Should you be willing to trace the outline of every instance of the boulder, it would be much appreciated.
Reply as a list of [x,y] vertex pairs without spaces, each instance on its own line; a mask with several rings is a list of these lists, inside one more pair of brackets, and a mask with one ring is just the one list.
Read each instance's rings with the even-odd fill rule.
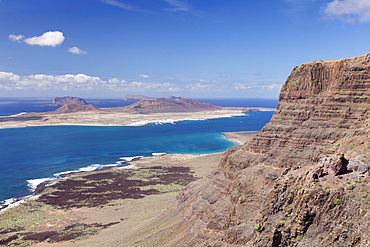
[[348,170],[347,171],[348,160],[345,159],[343,154],[334,154],[334,155],[326,157],[320,160],[319,164],[322,168],[323,175],[324,174],[332,175],[334,176],[346,173]]

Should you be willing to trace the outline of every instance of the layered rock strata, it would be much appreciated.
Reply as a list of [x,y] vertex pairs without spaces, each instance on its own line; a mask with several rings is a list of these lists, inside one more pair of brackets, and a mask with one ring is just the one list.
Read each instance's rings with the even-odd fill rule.
[[363,135],[368,126],[366,121],[369,117],[370,89],[370,54],[350,59],[327,61],[319,61],[295,67],[288,78],[280,93],[280,102],[276,112],[269,123],[260,132],[250,145],[244,148],[249,152],[262,154],[261,162],[268,165],[287,167],[316,163],[319,159],[340,150],[341,144],[355,135]]

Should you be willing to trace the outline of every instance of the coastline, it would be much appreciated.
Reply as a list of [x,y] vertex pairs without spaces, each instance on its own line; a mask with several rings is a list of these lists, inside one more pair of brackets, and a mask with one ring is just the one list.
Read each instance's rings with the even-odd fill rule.
[[28,113],[15,116],[10,116],[0,117],[0,129],[17,128],[48,126],[63,126],[67,125],[86,126],[140,126],[153,123],[154,124],[174,123],[182,121],[192,121],[241,116],[245,115],[249,112],[260,111],[274,111],[276,108],[234,107],[225,107],[219,110],[208,111],[190,112],[153,113],[145,114],[121,111],[120,109],[113,108],[109,108],[99,111],[84,111],[69,113],[51,114],[53,113]]
[[[161,174],[157,172],[154,178],[158,176],[169,179],[176,174],[182,173],[184,178],[188,177],[188,183],[209,175],[217,168],[224,152],[209,154],[170,154],[139,158],[127,162],[127,167],[116,167],[95,171],[84,171],[65,174],[60,178],[50,181],[38,186],[36,194],[21,199],[0,213],[4,222],[20,217],[22,228],[9,228],[5,238],[0,240],[12,244],[12,237],[17,236],[25,237],[32,240],[24,243],[39,247],[56,246],[102,246],[98,244],[110,242],[114,246],[112,235],[119,231],[121,240],[128,238],[131,243],[137,241],[136,230],[143,226],[148,224],[170,206],[174,201],[177,195],[186,184],[176,185],[181,179],[176,179],[162,185],[151,185],[147,188],[155,188],[163,191],[159,193],[150,193],[136,196],[137,190],[131,190],[129,198],[114,199],[105,201],[99,196],[98,204],[75,206],[53,206],[53,202],[57,197],[52,196],[50,201],[40,201],[40,197],[60,191],[59,196],[72,195],[80,190],[81,186],[76,187],[75,183],[83,181],[91,186],[122,177],[120,174],[137,174],[132,178],[135,183],[148,181],[152,177],[153,171],[165,171]],[[93,228],[98,230],[88,233],[78,230],[79,238],[68,241],[61,240],[54,243],[48,243],[48,233],[62,231],[76,225],[80,225],[87,229]],[[233,137],[233,143],[239,137],[242,142],[246,135],[250,138],[254,136],[254,132],[240,132],[222,133],[228,138]],[[29,214],[32,222],[23,220],[25,214]],[[108,192],[102,192],[93,191],[88,193],[102,193],[101,197]],[[67,202],[72,199],[66,199],[62,202]],[[150,171],[148,178],[146,171]],[[162,182],[167,179],[158,179]],[[111,174],[107,178],[105,174]],[[132,181],[128,177],[126,181]],[[174,173],[170,176],[172,169]],[[79,204],[78,199],[75,203]],[[61,188],[69,188],[67,190]]]
[[[96,171],[76,172],[38,186],[37,194],[21,199],[0,212],[1,217],[0,230],[6,234],[0,234],[0,244],[4,244],[24,246],[31,244],[35,246],[75,246],[77,240],[84,241],[96,237],[105,230],[111,231],[118,227],[126,233],[140,224],[144,224],[165,210],[174,200],[183,187],[191,182],[208,175],[212,170],[216,169],[223,153],[195,155],[191,154],[171,154],[160,156],[147,157],[131,161],[127,167],[115,167]],[[78,230],[72,235],[79,237],[68,239],[74,242],[59,240],[55,243],[44,242],[44,234],[57,232],[64,233],[66,229],[80,225],[88,230],[98,228],[93,234]],[[121,178],[129,176],[121,186],[124,193],[117,196],[117,188],[108,187],[103,192],[101,185],[110,181],[118,181],[122,182]],[[88,189],[88,193],[96,194],[97,200],[91,202],[90,195],[85,199],[79,199],[85,192],[81,193],[80,188]],[[87,186],[76,186],[76,182],[84,181]],[[16,235],[19,242],[12,242]],[[138,185],[142,184],[139,190],[135,189]],[[27,241],[21,239],[25,236]],[[57,196],[52,193],[58,192]],[[117,182],[112,183],[118,186]]]
[[234,132],[224,132],[220,133],[223,134],[227,140],[228,140],[237,144],[238,145],[242,145],[246,142],[251,140],[259,131],[238,131]]
[[[161,162],[174,161],[181,161],[209,155],[215,155],[219,153],[203,154],[183,154],[153,153],[152,156],[144,157],[145,156],[123,157],[122,156],[121,161],[116,162],[116,166],[112,164],[110,165],[92,165],[80,168],[77,170],[69,171],[65,171],[57,174],[53,177],[34,179],[34,184],[29,185],[32,190],[31,194],[18,198],[9,198],[5,200],[3,204],[0,204],[0,214],[6,210],[17,206],[29,200],[37,199],[37,194],[41,187],[50,185],[66,179],[70,176],[87,174],[87,173],[113,169],[135,169],[151,167],[153,166],[153,164],[157,165]],[[235,132],[222,132],[222,133],[226,139],[232,142],[236,145],[241,145],[250,140],[259,132],[257,131],[239,131]]]

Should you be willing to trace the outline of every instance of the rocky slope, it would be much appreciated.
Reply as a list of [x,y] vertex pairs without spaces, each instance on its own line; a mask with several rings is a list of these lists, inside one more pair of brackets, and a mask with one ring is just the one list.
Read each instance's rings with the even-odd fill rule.
[[271,120],[251,142],[228,150],[222,160],[217,171],[208,177],[190,184],[178,197],[174,205],[162,215],[152,224],[153,228],[143,230],[157,232],[148,237],[137,242],[137,246],[229,246],[333,246],[370,246],[370,240],[370,180],[369,175],[370,153],[369,129],[370,99],[370,54],[353,58],[330,61],[317,61],[295,67],[292,71],[281,91],[279,105]]
[[177,112],[190,112],[201,111],[218,110],[223,107],[212,105],[213,104],[199,102],[195,100],[182,98],[175,99],[169,98],[159,98],[157,99],[143,99],[128,106],[122,107],[124,110],[132,112],[144,113]]

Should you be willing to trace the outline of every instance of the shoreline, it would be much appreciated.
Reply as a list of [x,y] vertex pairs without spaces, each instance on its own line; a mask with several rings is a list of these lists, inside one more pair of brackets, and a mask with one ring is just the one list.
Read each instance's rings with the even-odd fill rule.
[[237,144],[238,145],[242,145],[246,142],[251,140],[259,131],[238,131],[234,132],[221,132],[225,137],[226,139]]
[[[88,240],[106,230],[112,231],[117,226],[127,232],[136,227],[138,222],[145,223],[164,211],[187,184],[206,176],[217,166],[224,152],[219,153],[195,155],[191,154],[170,154],[162,156],[154,156],[132,161],[130,169],[126,167],[113,168],[96,171],[75,173],[43,185],[42,191],[36,195],[21,199],[11,206],[1,212],[0,230],[6,233],[0,237],[0,243],[9,246],[17,245],[24,246],[55,246],[73,246],[78,241]],[[56,243],[46,242],[50,233],[58,233]],[[69,240],[63,237],[67,229],[77,228]],[[91,199],[90,193],[97,196]],[[89,229],[97,229],[91,233]],[[82,183],[79,187],[76,183]],[[150,210],[146,209],[150,204]]]
[[[153,152],[152,156],[145,156],[122,157],[121,160],[123,161],[117,161],[115,167],[113,164],[109,165],[98,165],[100,166],[91,165],[84,167],[77,169],[79,170],[61,172],[57,174],[54,174],[54,177],[33,179],[36,180],[43,181],[31,187],[32,191],[29,195],[27,195],[17,198],[14,197],[3,200],[4,204],[0,204],[0,214],[8,209],[15,207],[29,200],[37,199],[38,193],[41,187],[47,186],[58,182],[66,179],[70,176],[87,174],[88,173],[112,169],[137,169],[145,167],[150,167],[148,166],[152,161],[156,162],[159,160],[184,160],[210,155],[215,155],[220,153],[198,154],[186,154],[166,153],[154,154]],[[236,145],[241,145],[250,140],[259,132],[257,131],[239,131],[235,132],[224,132],[220,133],[228,140],[232,142]]]
[[175,124],[176,122],[187,121],[194,121],[241,116],[248,114],[248,112],[265,111],[275,111],[275,108],[247,107],[225,107],[219,110],[208,111],[190,112],[155,113],[145,114],[121,111],[121,109],[109,108],[99,111],[84,111],[69,113],[52,114],[47,112],[45,113],[28,113],[15,116],[0,116],[0,129],[21,128],[29,127],[52,126],[141,126],[149,124],[161,124],[170,123]]

